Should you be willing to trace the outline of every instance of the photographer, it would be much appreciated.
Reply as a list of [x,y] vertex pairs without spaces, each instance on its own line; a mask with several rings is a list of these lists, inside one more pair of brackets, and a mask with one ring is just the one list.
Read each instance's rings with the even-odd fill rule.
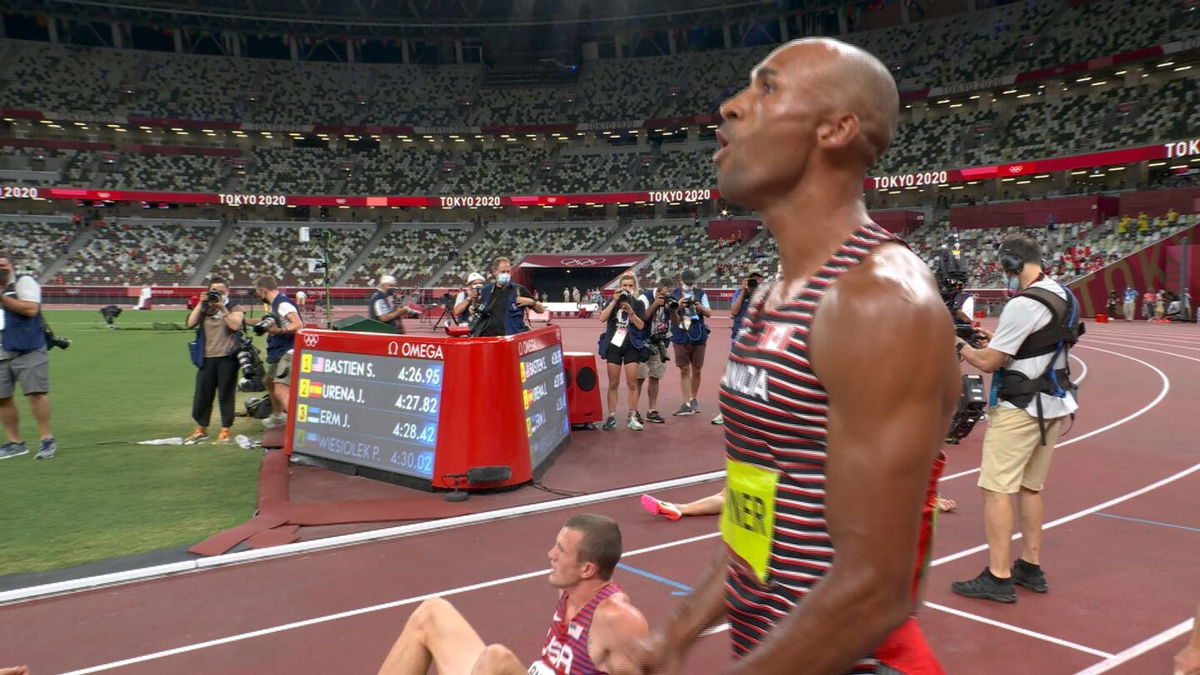
[[451,313],[457,323],[464,325],[470,325],[480,308],[480,291],[486,283],[483,275],[473,271],[468,277],[465,287],[456,295]]
[[244,321],[244,309],[229,297],[228,284],[223,278],[213,277],[209,282],[209,288],[198,305],[189,314],[186,324],[189,329],[196,328],[196,355],[200,357],[196,376],[192,416],[197,425],[195,431],[183,441],[186,445],[196,444],[209,438],[207,430],[210,422],[214,395],[216,394],[220,409],[221,427],[216,442],[227,443],[230,439],[230,429],[234,421],[236,388],[239,364],[236,353],[240,345],[240,334]]
[[619,287],[611,302],[604,307],[598,318],[608,326],[600,338],[601,354],[607,364],[608,383],[607,402],[609,413],[603,425],[603,430],[613,430],[616,425],[616,409],[618,402],[618,392],[622,371],[625,375],[629,408],[627,424],[632,431],[644,428],[637,415],[638,387],[637,383],[638,365],[644,360],[643,341],[645,306],[645,298],[639,295],[636,276],[631,273],[623,273],[619,279]]
[[407,311],[407,307],[396,301],[397,291],[397,281],[393,276],[383,275],[380,280],[377,288],[368,298],[368,308],[370,318],[394,327],[401,334],[405,333],[402,318]]
[[0,419],[8,440],[0,447],[0,459],[27,454],[28,450],[20,437],[19,414],[13,397],[16,383],[19,383],[38,425],[41,441],[34,459],[52,459],[56,453],[56,442],[50,430],[49,366],[45,325],[40,312],[41,288],[31,276],[15,274],[11,256],[6,253],[0,253],[0,322]]
[[[1077,302],[1068,290],[1043,273],[1039,245],[1029,238],[1017,236],[1006,240],[999,249],[1000,265],[1008,281],[1008,289],[1018,294],[1005,305],[994,335],[981,330],[985,338],[978,349],[959,339],[955,348],[964,360],[984,372],[995,373],[978,484],[983,494],[985,533],[989,549],[989,564],[977,578],[951,584],[956,594],[1008,603],[1016,602],[1014,583],[1036,592],[1045,592],[1048,586],[1040,564],[1044,507],[1041,494],[1056,442],[1067,418],[1078,408],[1070,379],[1067,351],[1079,335]],[[1013,495],[1017,495],[1023,540],[1021,557],[1012,563]]]
[[652,292],[647,290],[642,298],[648,303],[643,319],[645,325],[643,338],[650,357],[638,364],[636,409],[644,385],[647,393],[649,408],[645,420],[656,423],[666,423],[664,419],[657,410],[657,404],[660,381],[665,373],[665,364],[669,359],[667,352],[669,344],[670,324],[668,312],[665,308],[674,285],[672,279],[664,278],[659,280],[657,288]]
[[712,316],[708,299],[704,291],[695,286],[696,273],[692,270],[686,270],[681,273],[679,287],[672,291],[671,300],[667,305],[671,318],[671,341],[674,346],[674,357],[680,372],[683,403],[673,414],[679,416],[696,414],[700,411],[696,396],[699,388],[707,340],[710,330],[704,321]]
[[480,290],[480,311],[472,325],[472,337],[513,335],[529,330],[525,318],[525,310],[529,307],[537,308],[537,304],[527,289],[511,282],[511,260],[502,256],[495,259],[492,268],[495,281],[485,285]]
[[[289,365],[283,358],[292,349],[294,333],[303,327],[297,308],[288,297],[279,291],[277,282],[272,276],[264,275],[255,279],[255,295],[270,307],[268,313],[254,328],[256,334],[267,334],[267,369],[264,381],[272,406],[272,415],[264,420],[264,429],[280,428],[286,421],[287,412],[286,389],[289,383],[282,381],[283,370]],[[277,374],[281,376],[280,388],[275,387]]]
[[[730,312],[732,319],[731,339],[735,344],[742,325],[749,310],[751,297],[757,289],[763,279],[763,273],[756,271],[751,271],[742,281],[741,285],[735,293],[730,306]],[[724,424],[723,414],[719,412],[717,416],[711,420],[711,424],[720,425]]]

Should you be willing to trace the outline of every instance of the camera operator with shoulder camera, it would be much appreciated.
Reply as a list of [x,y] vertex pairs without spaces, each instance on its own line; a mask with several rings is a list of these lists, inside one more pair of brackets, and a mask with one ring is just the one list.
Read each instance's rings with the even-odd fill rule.
[[637,385],[638,389],[636,402],[640,400],[641,391],[645,388],[648,399],[648,410],[645,420],[656,423],[666,423],[657,408],[660,381],[665,373],[665,364],[670,360],[668,352],[670,341],[670,320],[666,305],[671,298],[674,282],[668,278],[661,278],[655,291],[646,291],[642,297],[646,305],[644,320],[643,338],[649,357],[638,365]]
[[193,359],[199,358],[195,384],[192,416],[197,425],[193,433],[184,440],[184,444],[196,444],[209,438],[207,429],[211,420],[214,394],[218,399],[222,427],[215,442],[224,443],[230,442],[230,429],[234,421],[236,392],[239,364],[237,353],[241,346],[241,332],[245,316],[243,308],[229,297],[228,284],[224,278],[214,277],[209,280],[209,288],[187,318],[187,328],[196,328],[196,335]]
[[[962,359],[984,372],[994,373],[979,481],[984,503],[985,532],[989,550],[989,565],[976,578],[951,584],[959,595],[1008,603],[1015,602],[1014,582],[1037,593],[1048,589],[1040,563],[1044,508],[1041,494],[1057,440],[1066,421],[1078,408],[1070,379],[1068,351],[1081,333],[1077,302],[1070,291],[1043,273],[1039,244],[1020,235],[1006,240],[999,248],[1000,265],[1006,277],[1008,290],[1017,294],[1004,307],[994,334],[984,332],[979,349],[960,339],[955,346]],[[1014,563],[1011,557],[1014,495],[1019,507],[1022,554]]]
[[492,270],[496,281],[485,285],[480,290],[480,310],[472,324],[471,335],[475,337],[513,335],[529,330],[525,318],[526,308],[537,305],[530,292],[522,286],[511,282],[511,260],[502,256],[495,259]]
[[264,421],[264,429],[280,428],[286,422],[287,410],[286,389],[290,383],[285,379],[290,362],[290,353],[294,340],[293,335],[303,327],[297,308],[288,297],[279,291],[277,282],[272,276],[262,275],[255,280],[255,295],[269,306],[269,310],[264,318],[252,327],[256,335],[267,334],[267,369],[264,381],[272,406],[272,415]]
[[[763,279],[763,274],[758,271],[751,271],[742,281],[731,302],[730,313],[732,319],[731,340],[736,343],[739,332],[751,306],[750,299],[757,290]],[[719,412],[711,421],[713,425],[724,425],[723,414]]]
[[480,292],[485,284],[484,276],[477,272],[473,272],[468,275],[465,287],[456,295],[451,313],[457,323],[463,325],[471,325],[474,319],[480,310]]
[[28,451],[20,436],[18,409],[13,398],[17,382],[28,400],[40,434],[40,445],[34,459],[52,459],[56,453],[56,442],[50,429],[49,370],[47,331],[40,309],[41,289],[32,276],[16,274],[10,253],[0,253],[0,326],[0,417],[7,439],[0,449],[0,459],[25,455]]
[[607,363],[608,388],[607,395],[608,415],[601,429],[610,431],[616,427],[616,410],[618,403],[620,381],[623,372],[625,376],[629,408],[627,424],[631,430],[641,430],[643,426],[637,415],[637,384],[638,364],[645,360],[643,337],[645,308],[645,298],[639,295],[636,276],[631,273],[623,273],[618,281],[618,288],[612,299],[600,313],[599,319],[607,326],[600,338],[601,356]]
[[695,286],[696,274],[693,270],[684,270],[680,276],[679,287],[673,291],[667,307],[671,315],[671,341],[674,346],[674,356],[681,378],[682,406],[672,414],[679,416],[699,413],[699,405],[696,398],[699,388],[707,341],[710,330],[705,321],[711,317],[711,310],[706,293]]
[[404,303],[397,301],[397,281],[394,276],[384,275],[380,279],[377,289],[368,298],[368,309],[370,318],[389,325],[397,329],[400,334],[405,333],[402,318],[408,310]]

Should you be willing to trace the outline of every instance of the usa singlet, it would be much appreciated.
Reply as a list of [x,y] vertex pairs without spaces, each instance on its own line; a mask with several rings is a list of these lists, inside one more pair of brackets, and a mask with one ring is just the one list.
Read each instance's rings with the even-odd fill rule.
[[[828,396],[809,361],[808,339],[813,317],[826,291],[840,276],[859,263],[876,247],[895,238],[876,224],[860,226],[816,273],[809,277],[800,293],[771,310],[765,307],[766,292],[751,309],[731,353],[720,387],[721,411],[724,415],[727,477],[726,501],[721,518],[721,531],[731,557],[726,582],[726,603],[735,658],[753,649],[792,608],[799,604],[833,564],[834,550],[825,520],[825,475]],[[856,662],[849,673],[874,674],[878,661],[872,653]]]
[[616,583],[609,583],[598,591],[589,602],[572,617],[566,617],[567,592],[563,592],[556,606],[552,621],[539,659],[530,666],[528,675],[601,675],[605,672],[597,668],[590,657],[588,644],[591,623],[596,609],[601,602],[616,593],[622,592],[622,588]]

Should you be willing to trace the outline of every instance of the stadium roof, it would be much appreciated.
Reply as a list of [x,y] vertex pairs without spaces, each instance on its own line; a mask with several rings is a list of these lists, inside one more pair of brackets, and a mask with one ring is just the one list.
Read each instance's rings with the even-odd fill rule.
[[123,21],[205,29],[231,29],[254,32],[308,35],[315,34],[378,37],[417,33],[427,34],[454,31],[470,34],[485,30],[529,26],[576,26],[584,33],[634,28],[643,29],[759,18],[841,4],[830,0],[153,0],[138,2],[131,0],[0,0],[0,9],[32,14],[44,14],[94,21]]

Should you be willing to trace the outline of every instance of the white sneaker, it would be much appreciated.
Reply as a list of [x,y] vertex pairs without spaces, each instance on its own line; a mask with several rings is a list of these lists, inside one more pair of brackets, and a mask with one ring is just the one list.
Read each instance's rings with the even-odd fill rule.
[[263,420],[263,429],[275,429],[283,427],[286,423],[286,414],[279,413],[277,414],[272,414]]
[[627,424],[629,429],[637,431],[638,430],[642,430],[644,426],[637,418],[637,417],[634,413],[630,413],[629,415]]
[[711,420],[711,424],[716,425],[724,425],[723,414],[719,414]]

